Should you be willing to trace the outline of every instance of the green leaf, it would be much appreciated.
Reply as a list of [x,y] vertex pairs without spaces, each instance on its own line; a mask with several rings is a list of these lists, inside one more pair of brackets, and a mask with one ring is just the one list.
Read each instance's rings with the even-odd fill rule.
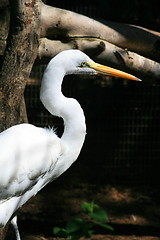
[[69,222],[68,223],[66,227],[67,235],[68,236],[67,239],[72,240],[78,240],[80,237],[85,236],[89,236],[90,234],[88,233],[90,226],[93,226],[91,225],[90,225],[82,219],[80,218],[76,218],[74,219]]
[[82,235],[85,236],[86,238],[90,238],[93,234],[95,231],[93,230],[88,230],[88,232],[87,230],[85,234]]
[[66,229],[57,227],[54,227],[53,230],[54,235],[60,237],[62,237],[66,238],[67,236],[67,234]]
[[92,203],[84,202],[84,204],[83,202],[81,206],[82,208],[85,212],[92,212],[93,210],[93,205],[92,207],[93,203],[91,202]]
[[89,213],[89,216],[93,219],[94,219],[99,222],[105,223],[107,220],[107,215],[105,210],[101,209],[97,210],[95,212]]
[[107,224],[98,223],[98,221],[96,224],[102,227],[112,231],[114,230],[114,228]]
[[85,223],[83,219],[79,218],[76,218],[67,223],[66,230],[68,234],[70,234],[78,231],[83,228],[83,227]]
[[87,202],[82,203],[81,208],[82,206],[82,208],[85,212],[92,213],[95,209],[99,209],[99,207],[96,203],[95,205],[93,200],[92,202],[89,203]]
[[68,222],[66,226],[66,229],[62,228],[55,227],[53,230],[55,235],[59,237],[63,237],[68,239],[69,240],[79,240],[79,238],[83,236],[87,237],[91,237],[91,236],[94,232],[94,227],[97,225],[110,230],[112,230],[114,229],[110,226],[106,224],[107,220],[107,215],[105,210],[101,208],[96,204],[95,205],[93,200],[92,202],[88,203],[89,202],[84,202],[82,205],[82,210],[86,212],[86,214],[90,217],[89,221],[84,220],[86,219],[76,218]]

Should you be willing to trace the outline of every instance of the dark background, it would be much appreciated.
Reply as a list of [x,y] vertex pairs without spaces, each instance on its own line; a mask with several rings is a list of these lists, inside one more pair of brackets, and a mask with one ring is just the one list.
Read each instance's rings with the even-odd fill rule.
[[[157,185],[159,181],[160,127],[159,121],[160,113],[160,86],[158,81],[152,81],[152,79],[145,80],[140,83],[118,79],[113,79],[104,84],[100,83],[101,78],[95,79],[79,79],[75,76],[70,76],[64,79],[63,90],[65,95],[71,97],[75,97],[81,104],[85,112],[87,125],[87,135],[85,143],[81,153],[76,163],[67,172],[63,178],[67,178],[71,180],[87,182],[111,183],[135,185],[139,184],[144,185]],[[159,11],[160,1],[156,0],[148,1],[118,1],[114,0],[102,1],[48,1],[45,3],[58,7],[74,11],[96,19],[114,21],[133,24],[159,31],[160,17]],[[29,122],[39,126],[53,126],[58,127],[59,135],[63,130],[62,121],[50,115],[43,107],[39,99],[39,86],[28,85],[26,91],[26,99]],[[31,77],[41,78],[45,66],[34,66]]]
[[97,18],[109,21],[114,21],[126,23],[133,24],[152,29],[153,30],[159,31],[160,21],[160,16],[159,12],[160,2],[159,0],[140,0],[132,0],[134,1],[123,0],[117,1],[119,0],[101,0],[103,1],[96,0],[90,1],[92,0],[81,0],[83,1],[75,0],[60,1],[56,0],[54,1],[52,0],[46,0],[46,3],[52,6],[69,10],[74,11],[78,13],[86,15],[92,18]]

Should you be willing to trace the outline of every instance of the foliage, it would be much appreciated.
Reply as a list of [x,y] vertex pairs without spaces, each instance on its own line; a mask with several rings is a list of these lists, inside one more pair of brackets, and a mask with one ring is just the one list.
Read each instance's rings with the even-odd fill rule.
[[106,211],[92,201],[93,202],[87,203],[89,202],[84,202],[81,206],[83,213],[85,213],[83,218],[75,218],[68,222],[66,226],[66,228],[62,228],[56,227],[53,229],[54,234],[59,237],[63,237],[68,239],[69,240],[77,240],[81,237],[83,236],[85,237],[89,237],[95,232],[95,228],[98,226],[102,227],[108,230],[113,230],[113,228],[107,224],[106,223],[108,219],[106,212]]

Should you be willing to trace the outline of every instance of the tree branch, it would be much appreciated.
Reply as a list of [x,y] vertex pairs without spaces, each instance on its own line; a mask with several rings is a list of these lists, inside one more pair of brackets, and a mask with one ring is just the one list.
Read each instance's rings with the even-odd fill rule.
[[157,61],[160,61],[159,55],[160,53],[160,33],[155,32],[141,27],[130,25],[105,21],[105,25],[88,17],[69,11],[48,6],[44,4],[41,4],[41,37],[46,37],[50,39],[74,38],[85,37],[91,37],[107,41],[115,45],[125,49],[126,48],[131,51],[135,52],[139,54]]
[[133,52],[128,51],[102,40],[91,38],[72,38],[65,42],[58,40],[49,40],[46,38],[41,38],[39,48],[39,58],[47,61],[54,56],[59,52],[63,50],[72,49],[79,49],[84,52],[91,56],[94,60],[103,64],[106,64],[112,67],[114,67],[130,72],[135,75],[140,77],[144,76],[147,78],[151,77],[155,79],[159,79],[160,73],[160,64],[156,62],[141,56]]
[[[160,47],[160,33],[155,32],[141,27],[131,25],[109,22],[105,22],[106,25],[103,24],[87,17],[73,12],[48,6],[39,0],[39,9],[41,9],[40,20],[41,18],[41,25],[40,32],[42,39],[40,39],[39,56],[44,61],[53,56],[64,49],[77,48],[87,53],[96,60],[102,63],[117,67],[130,72],[139,76],[143,75],[147,77],[151,77],[157,79],[159,75],[159,64],[149,59],[159,61]],[[44,36],[51,40],[44,40]],[[2,52],[5,48],[2,45]]]

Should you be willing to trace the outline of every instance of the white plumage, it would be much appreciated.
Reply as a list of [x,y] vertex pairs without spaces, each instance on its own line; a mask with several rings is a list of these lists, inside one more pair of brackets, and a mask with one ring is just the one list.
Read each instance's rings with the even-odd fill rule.
[[[59,54],[50,61],[46,69],[42,80],[40,97],[44,105],[52,115],[55,115],[63,118],[64,122],[64,132],[61,138],[58,138],[54,131],[52,130],[36,127],[30,124],[21,124],[11,127],[0,134],[0,226],[5,226],[9,220],[13,225],[15,227],[17,240],[20,240],[18,229],[16,222],[16,211],[29,199],[48,183],[52,181],[64,172],[77,158],[84,142],[86,131],[85,118],[80,104],[74,99],[65,97],[61,91],[61,87],[64,76],[68,74],[82,74],[80,73],[96,74],[97,70],[99,73],[101,64],[97,66],[87,55],[78,50],[66,50]],[[132,76],[132,79],[139,80]],[[104,65],[102,70],[104,75]]]

